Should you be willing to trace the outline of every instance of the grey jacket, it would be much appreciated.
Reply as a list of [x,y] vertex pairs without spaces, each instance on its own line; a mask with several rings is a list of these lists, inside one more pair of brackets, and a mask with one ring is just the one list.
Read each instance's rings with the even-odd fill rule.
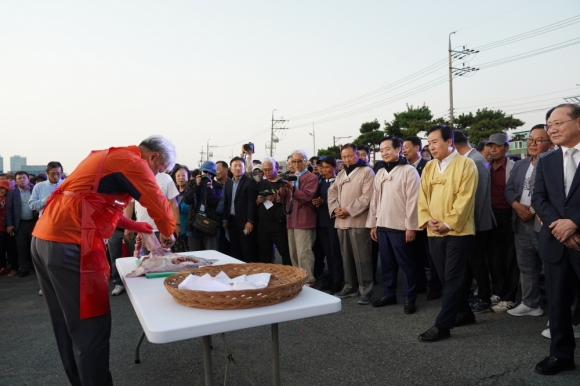
[[474,216],[476,232],[491,230],[496,225],[496,221],[491,206],[491,182],[490,173],[487,160],[478,152],[474,149],[471,149],[465,156],[473,160],[477,168],[479,178],[476,193]]
[[[533,158],[529,157],[515,163],[513,170],[506,186],[505,192],[504,194],[505,198],[510,205],[515,201],[520,201],[522,192],[524,188],[525,178],[527,171]],[[515,232],[515,224],[518,216],[516,211],[512,209],[512,228]],[[534,173],[531,177],[535,177]],[[535,167],[534,169],[533,174],[535,171]]]

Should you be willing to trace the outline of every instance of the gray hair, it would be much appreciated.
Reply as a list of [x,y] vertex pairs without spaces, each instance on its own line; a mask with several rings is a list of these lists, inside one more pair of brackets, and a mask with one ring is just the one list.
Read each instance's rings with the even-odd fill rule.
[[172,170],[176,162],[176,154],[175,147],[169,140],[164,137],[160,135],[152,135],[141,142],[139,146],[143,146],[150,150],[150,151],[159,153],[160,157],[163,161],[164,165],[168,170]]
[[292,152],[292,157],[295,154],[299,154],[301,155],[303,160],[307,160],[308,158],[308,154],[303,150],[296,150]]
[[278,162],[272,157],[267,157],[262,160],[262,164],[266,163],[267,162],[272,164],[275,169],[276,167],[276,170],[279,166]]

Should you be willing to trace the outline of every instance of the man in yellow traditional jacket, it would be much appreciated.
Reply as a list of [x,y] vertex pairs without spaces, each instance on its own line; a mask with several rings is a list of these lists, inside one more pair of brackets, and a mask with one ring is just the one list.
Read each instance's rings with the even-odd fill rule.
[[429,147],[434,159],[427,164],[422,174],[418,202],[418,223],[420,228],[427,228],[429,241],[429,249],[444,289],[442,307],[434,326],[419,336],[421,342],[432,342],[450,337],[450,329],[454,327],[458,312],[464,314],[472,312],[468,302],[467,293],[464,289],[468,259],[474,240],[475,231],[474,214],[475,194],[478,181],[477,168],[471,159],[460,156],[454,148],[453,129],[444,125],[438,125],[431,128],[427,134]]

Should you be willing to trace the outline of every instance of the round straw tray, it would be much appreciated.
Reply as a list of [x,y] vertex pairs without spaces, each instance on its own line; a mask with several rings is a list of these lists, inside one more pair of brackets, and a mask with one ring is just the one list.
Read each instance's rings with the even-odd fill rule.
[[[291,299],[297,296],[306,282],[307,272],[303,269],[285,265],[258,263],[249,263],[245,264],[229,264],[204,267],[183,271],[165,278],[164,283],[166,288],[176,301],[184,305],[198,308],[223,310],[252,308],[277,304]],[[221,270],[232,278],[245,274],[270,273],[271,275],[267,288],[247,290],[216,292],[185,290],[178,289],[178,285],[190,274],[202,276],[207,273],[215,277]]]

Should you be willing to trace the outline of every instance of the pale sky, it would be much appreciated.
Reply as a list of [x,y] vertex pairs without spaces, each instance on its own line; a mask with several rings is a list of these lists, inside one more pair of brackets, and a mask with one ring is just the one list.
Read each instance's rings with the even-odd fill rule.
[[[265,144],[269,142],[272,111],[277,119],[291,119],[285,125],[292,129],[281,132],[274,157],[282,161],[294,148],[313,153],[312,122],[315,128],[316,148],[332,146],[332,135],[357,137],[361,123],[378,119],[381,124],[410,105],[428,105],[436,117],[448,114],[449,102],[447,58],[448,36],[452,31],[452,48],[477,48],[580,15],[580,0],[396,1],[315,1],[108,1],[90,2],[68,1],[5,1],[0,2],[0,153],[8,170],[10,155],[26,156],[29,164],[44,164],[57,159],[68,173],[93,149],[136,144],[151,134],[165,135],[176,145],[179,162],[197,168],[202,146],[213,145],[213,159],[229,161],[249,139],[256,144],[257,159],[266,156]],[[525,129],[542,122],[545,111],[567,97],[580,95],[580,43],[527,59],[483,69],[469,77],[454,78],[454,103],[456,115],[483,107],[500,108],[525,122]],[[580,20],[570,20],[570,25],[496,48],[483,49],[465,65],[475,67],[494,61],[548,47],[580,42]],[[438,62],[431,73],[408,84],[405,79]],[[344,103],[383,88],[354,105]],[[453,66],[461,67],[464,61],[456,61]],[[422,92],[417,90],[442,82]]]

